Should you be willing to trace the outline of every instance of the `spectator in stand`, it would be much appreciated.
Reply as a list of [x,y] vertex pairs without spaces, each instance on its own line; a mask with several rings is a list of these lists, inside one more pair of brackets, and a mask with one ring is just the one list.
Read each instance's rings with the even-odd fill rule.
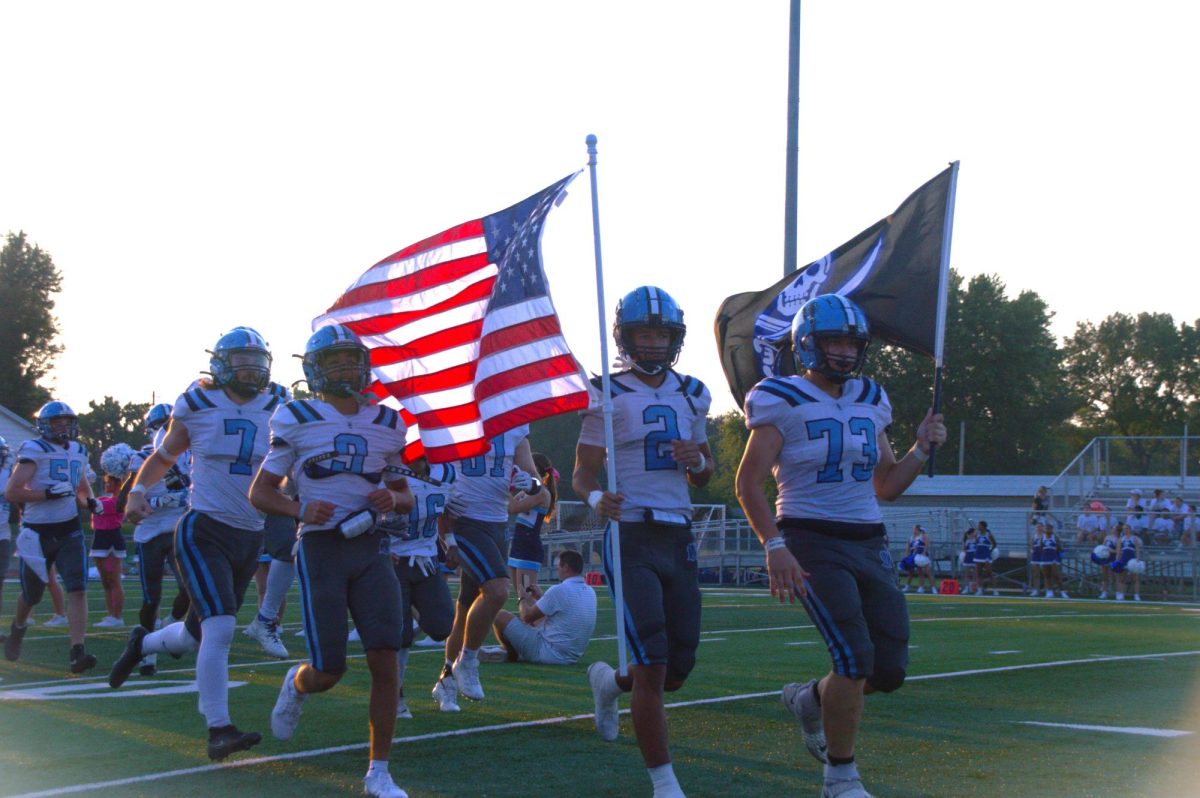
[[1192,506],[1183,521],[1181,537],[1181,544],[1185,546],[1193,546],[1196,544],[1198,533],[1200,533],[1200,521],[1197,517],[1195,506]]
[[1061,542],[1053,528],[1046,528],[1043,533],[1042,540],[1042,579],[1045,590],[1045,597],[1053,598],[1057,589],[1058,596],[1065,599],[1069,596],[1063,588],[1061,569],[1061,563],[1063,554]]
[[1045,486],[1040,486],[1037,490],[1032,502],[1033,519],[1034,524],[1052,525],[1053,522],[1049,513],[1049,501],[1048,488]]
[[1090,544],[1095,542],[1097,527],[1097,522],[1096,515],[1085,508],[1077,517],[1076,526],[1076,537],[1075,542],[1079,544]]
[[1188,515],[1192,512],[1192,508],[1184,502],[1181,496],[1175,494],[1169,502],[1168,511],[1168,517],[1172,523],[1171,538],[1178,541],[1182,545],[1182,535],[1184,522]]
[[1151,540],[1156,545],[1168,545],[1171,541],[1174,525],[1170,510],[1170,506],[1165,499],[1160,502],[1151,501],[1150,516]]
[[1134,533],[1142,538],[1143,542],[1150,543],[1150,519],[1140,503],[1129,507],[1130,511],[1125,520],[1125,524],[1131,527]]
[[977,531],[973,525],[963,533],[962,551],[960,553],[960,562],[963,567],[963,595],[971,595],[977,587],[975,562],[974,557]]
[[1031,539],[1029,565],[1029,587],[1027,592],[1032,596],[1036,597],[1040,593],[1042,581],[1043,556],[1043,541],[1046,531],[1045,523],[1037,522]]
[[1116,585],[1115,600],[1120,601],[1124,600],[1127,575],[1133,575],[1133,601],[1140,601],[1140,574],[1144,567],[1141,557],[1142,541],[1132,534],[1132,530],[1128,525],[1123,524],[1118,526],[1118,547],[1116,560],[1112,563],[1111,570],[1115,575]]

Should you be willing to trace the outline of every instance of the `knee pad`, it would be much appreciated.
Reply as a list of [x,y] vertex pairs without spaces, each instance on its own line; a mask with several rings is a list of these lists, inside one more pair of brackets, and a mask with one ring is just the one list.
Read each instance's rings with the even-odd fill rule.
[[875,673],[868,677],[868,682],[875,691],[887,693],[893,692],[901,687],[905,680],[906,676],[906,671],[902,669],[895,669]]

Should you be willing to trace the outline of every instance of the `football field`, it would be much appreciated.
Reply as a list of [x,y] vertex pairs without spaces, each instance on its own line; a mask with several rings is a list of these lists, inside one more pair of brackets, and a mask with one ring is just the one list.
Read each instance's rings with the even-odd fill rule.
[[[1200,794],[1200,611],[1196,605],[910,595],[913,632],[909,681],[897,694],[869,697],[857,755],[866,785],[876,796],[1135,796]],[[177,661],[160,656],[158,676],[132,678],[117,692],[106,687],[107,669],[121,649],[128,631],[96,630],[87,643],[102,664],[81,679],[66,676],[66,630],[31,627],[19,663],[0,662],[0,795],[322,796],[359,793],[366,764],[367,671],[357,643],[350,643],[350,670],[334,691],[308,699],[295,738],[284,744],[270,737],[269,717],[283,674],[305,655],[295,590],[288,602],[286,641],[294,660],[268,660],[254,642],[238,633],[231,657],[231,711],[239,728],[263,732],[263,744],[215,766],[205,756],[203,720],[196,710],[193,654]],[[413,648],[405,691],[414,719],[398,721],[391,771],[411,796],[648,796],[651,790],[625,712],[618,741],[605,744],[594,732],[586,666],[595,659],[615,660],[614,617],[606,591],[602,591],[597,633],[582,663],[572,667],[483,664],[484,703],[463,702],[461,714],[441,714],[428,695],[442,661],[439,649]],[[797,728],[778,700],[780,686],[827,672],[828,654],[799,606],[779,606],[761,589],[707,589],[697,667],[683,690],[667,696],[674,767],[688,796],[819,795],[821,768],[805,753]],[[91,622],[103,616],[99,586],[91,585]],[[128,608],[139,604],[136,581],[126,580]],[[9,583],[4,608],[11,613],[15,585]],[[36,616],[45,621],[47,601]]]

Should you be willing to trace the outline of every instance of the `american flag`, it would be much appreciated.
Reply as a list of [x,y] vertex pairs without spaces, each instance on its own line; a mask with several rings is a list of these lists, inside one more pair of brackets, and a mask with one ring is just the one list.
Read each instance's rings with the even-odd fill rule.
[[330,322],[344,323],[358,334],[371,351],[371,363],[376,381],[371,390],[381,397],[393,396],[408,410],[405,423],[416,424],[429,462],[446,462],[480,455],[489,451],[491,438],[515,426],[588,406],[588,380],[563,337],[541,262],[540,243],[545,218],[578,172],[503,211],[456,226],[403,249],[368,269],[324,314],[313,321],[314,330]]

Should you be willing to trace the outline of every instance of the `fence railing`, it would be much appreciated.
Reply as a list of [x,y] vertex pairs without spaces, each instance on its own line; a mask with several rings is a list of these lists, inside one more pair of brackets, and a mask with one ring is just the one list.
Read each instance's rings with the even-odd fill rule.
[[1183,490],[1200,486],[1200,436],[1184,436],[1098,437],[1089,442],[1049,485],[1050,505],[1053,510],[1064,511],[1076,508],[1099,491],[1113,489],[1129,479],[1148,479],[1163,487],[1168,486]]

